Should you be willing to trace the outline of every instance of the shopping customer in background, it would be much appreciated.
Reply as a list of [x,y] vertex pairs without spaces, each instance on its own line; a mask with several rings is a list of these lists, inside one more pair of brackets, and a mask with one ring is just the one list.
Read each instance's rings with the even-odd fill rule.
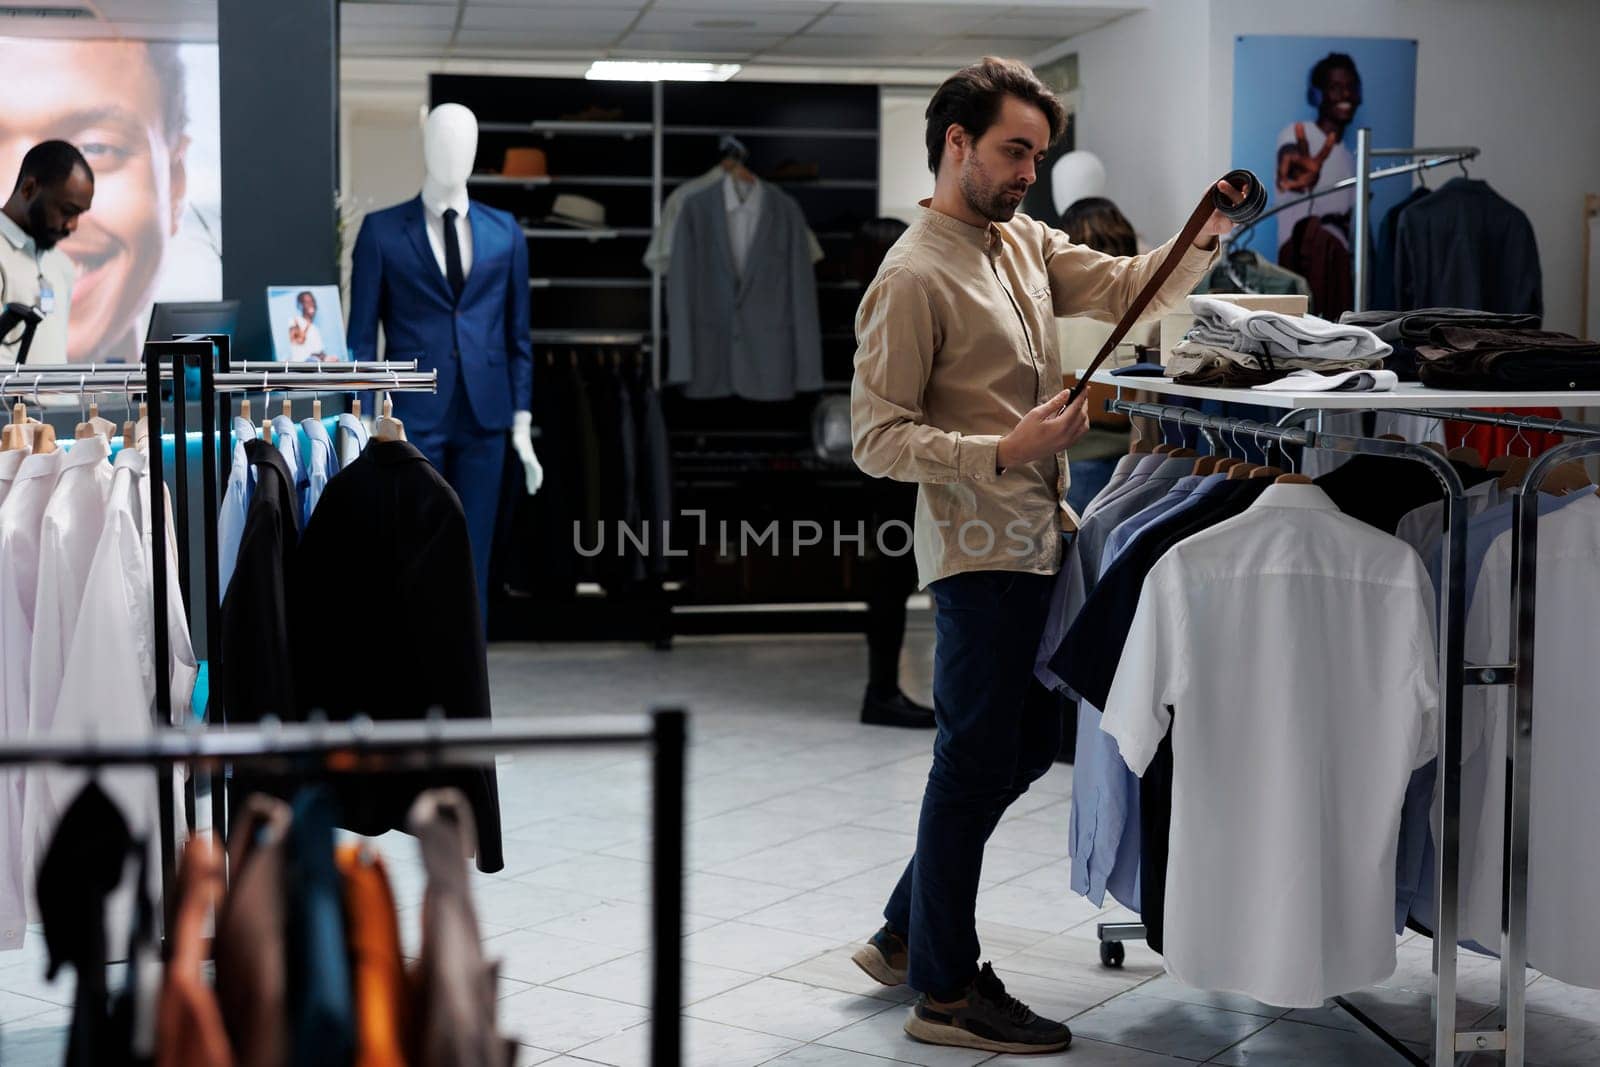
[[[984,847],[1006,808],[1051,766],[1061,739],[1057,705],[1033,679],[1033,664],[1061,551],[1060,501],[1066,486],[1063,452],[1088,430],[1084,398],[1068,405],[1061,383],[1055,316],[1119,317],[1165,257],[1171,243],[1144,256],[1112,258],[1016,212],[1043,156],[1067,124],[1063,106],[1023,63],[988,58],[951,76],[937,91],[927,110],[927,150],[936,185],[921,214],[885,259],[859,310],[851,412],[854,457],[866,474],[919,484],[914,543],[919,576],[937,603],[934,691],[937,732],[914,856],[885,908],[886,924],[855,956],[865,971],[888,985],[906,981],[921,994],[905,1025],[909,1035],[927,1042],[996,1051],[1037,1052],[1065,1049],[1072,1037],[1066,1025],[1041,1019],[1010,995],[986,963],[980,970],[974,912]],[[1156,316],[1177,303],[1199,281],[1228,222],[1218,213],[1211,218],[1149,309]]]
[[[90,210],[95,192],[94,175],[82,153],[65,141],[53,140],[37,144],[24,154],[13,189],[0,211],[0,306],[18,303],[40,316],[27,356],[34,364],[64,363],[68,342],[68,320],[76,272],[71,261],[56,245],[76,233],[82,216]],[[0,340],[0,361],[14,363],[20,354],[26,328],[20,324]]]

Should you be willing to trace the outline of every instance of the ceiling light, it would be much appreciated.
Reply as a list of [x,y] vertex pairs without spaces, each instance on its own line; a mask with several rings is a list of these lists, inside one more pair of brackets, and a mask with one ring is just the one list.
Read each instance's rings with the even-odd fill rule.
[[740,64],[714,64],[701,62],[600,60],[593,62],[585,77],[590,80],[649,81],[690,81],[713,82],[727,81],[741,70]]

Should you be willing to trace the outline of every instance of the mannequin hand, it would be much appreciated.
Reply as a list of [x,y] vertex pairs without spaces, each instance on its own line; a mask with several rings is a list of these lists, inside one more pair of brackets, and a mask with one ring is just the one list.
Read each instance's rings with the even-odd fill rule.
[[511,435],[512,446],[524,467],[527,493],[532,496],[537,493],[542,484],[544,473],[541,465],[534,451],[531,439],[531,413],[527,411],[519,411],[514,413]]

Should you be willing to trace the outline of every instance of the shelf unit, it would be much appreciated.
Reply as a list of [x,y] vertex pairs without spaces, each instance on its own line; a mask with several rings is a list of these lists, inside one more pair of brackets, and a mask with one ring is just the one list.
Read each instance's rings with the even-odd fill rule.
[[[478,115],[480,135],[472,195],[519,218],[529,246],[534,343],[548,348],[598,345],[648,353],[651,376],[659,385],[667,364],[665,281],[642,264],[667,194],[716,165],[722,135],[738,136],[750,150],[749,168],[761,176],[794,161],[814,165],[816,177],[768,180],[800,205],[826,256],[817,268],[819,313],[824,337],[824,378],[833,393],[851,377],[854,314],[863,286],[849,275],[851,243],[860,224],[878,216],[879,89],[875,86],[732,83],[655,83],[439,74],[430,78],[431,103],[461,102]],[[674,454],[674,512],[698,509],[761,521],[796,510],[852,518],[868,482],[853,469],[809,469],[814,396],[774,404],[738,400],[688,401],[669,391],[662,400]],[[716,610],[731,603],[814,601],[817,587],[834,587],[848,599],[860,599],[851,573],[828,572],[823,560],[759,559],[759,576],[724,561],[690,558],[675,613],[695,612],[672,629],[716,627]],[[546,224],[556,195],[585,195],[605,207],[604,225],[588,230]],[[546,153],[549,175],[525,178],[499,175],[506,149],[534,145]],[[577,616],[563,603],[557,637],[581,636],[590,602],[580,595]],[[614,112],[616,122],[565,119],[594,109]],[[592,628],[602,636],[622,636],[615,619]],[[724,463],[727,452],[745,458]]]

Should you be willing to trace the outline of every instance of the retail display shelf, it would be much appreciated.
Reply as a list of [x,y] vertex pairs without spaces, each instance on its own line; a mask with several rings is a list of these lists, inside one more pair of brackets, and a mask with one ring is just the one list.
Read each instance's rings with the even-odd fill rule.
[[1456,409],[1600,406],[1600,392],[1564,391],[1503,391],[1434,389],[1415,382],[1403,382],[1388,392],[1276,392],[1239,388],[1223,388],[1182,384],[1164,378],[1119,376],[1100,370],[1089,379],[1096,384],[1162,396],[1236,403],[1283,409],[1313,409],[1379,411],[1387,409]]
[[637,279],[582,277],[570,277],[566,278],[530,278],[530,288],[537,289],[562,288],[618,289],[648,288],[651,284],[650,279]]
[[[868,179],[822,179],[801,178],[797,179],[763,179],[770,184],[790,189],[801,188],[844,190],[877,190],[878,182]],[[664,185],[671,186],[680,185],[696,180],[698,175],[676,177],[668,177],[663,180]]]
[[517,123],[501,122],[484,122],[479,124],[480,133],[537,133],[549,136],[559,134],[594,136],[617,136],[628,138],[651,134],[654,125],[647,122],[564,121],[552,120]]
[[613,228],[593,229],[549,227],[524,227],[522,229],[525,236],[538,239],[565,239],[594,241],[624,238],[648,238],[654,232],[647,228]]
[[654,181],[649,177],[581,175],[551,175],[532,177],[512,177],[490,174],[475,174],[468,177],[468,185],[524,187],[532,188],[556,185],[577,185],[593,187],[627,187],[650,188]]
[[734,126],[666,125],[663,132],[669,135],[756,137],[773,137],[777,138],[794,137],[878,140],[878,129],[824,127],[778,126],[744,127]]

